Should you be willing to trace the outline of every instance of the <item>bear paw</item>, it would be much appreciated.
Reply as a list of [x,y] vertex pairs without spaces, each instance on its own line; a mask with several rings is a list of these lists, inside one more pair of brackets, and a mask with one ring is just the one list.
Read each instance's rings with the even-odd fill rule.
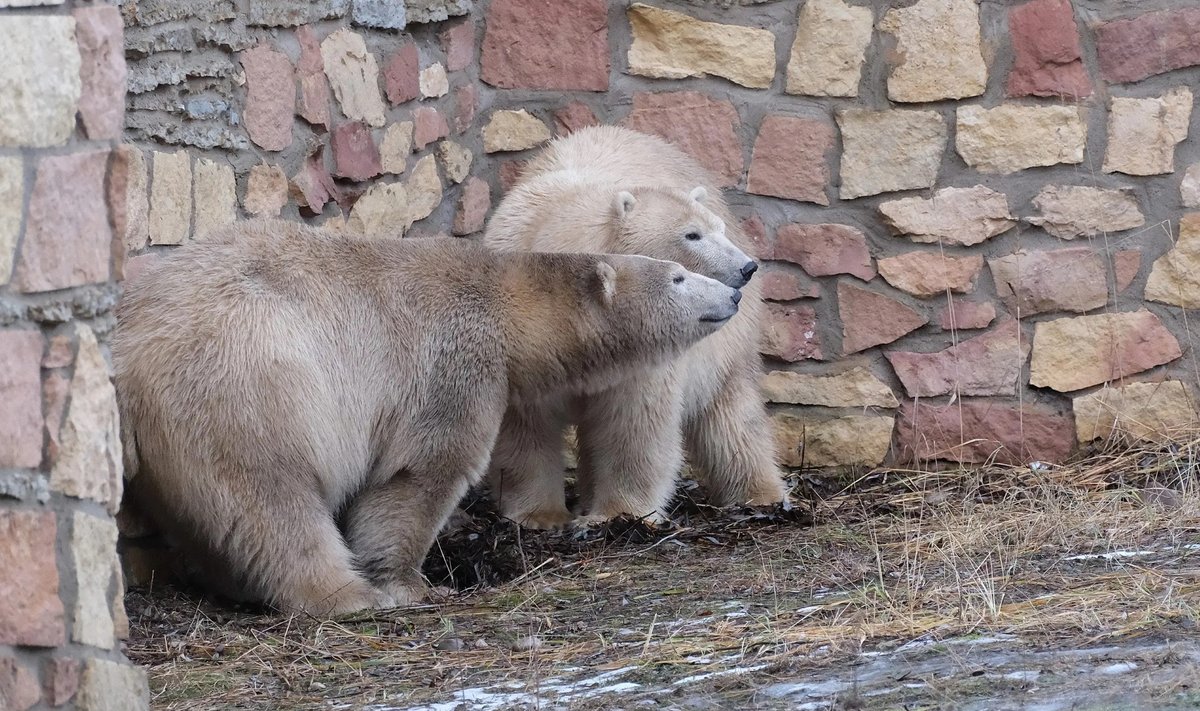
[[539,530],[553,530],[567,528],[572,522],[575,517],[564,507],[556,509],[542,510],[530,512],[520,516],[514,517],[522,527]]

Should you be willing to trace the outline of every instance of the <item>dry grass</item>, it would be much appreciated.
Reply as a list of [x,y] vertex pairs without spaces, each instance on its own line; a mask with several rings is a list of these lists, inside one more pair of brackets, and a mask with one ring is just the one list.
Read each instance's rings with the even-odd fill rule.
[[[439,605],[324,622],[235,611],[177,593],[131,592],[129,656],[148,666],[157,708],[358,708],[375,702],[404,708],[509,679],[535,689],[575,669],[618,670],[644,687],[678,684],[684,677],[751,667],[752,671],[698,681],[708,694],[736,696],[773,681],[852,664],[864,650],[887,650],[917,639],[947,639],[976,634],[1014,634],[1026,649],[1087,646],[1109,641],[1193,639],[1200,608],[1200,439],[1185,444],[1099,455],[1069,467],[986,468],[964,471],[875,473],[815,500],[810,527],[790,515],[755,511],[713,512],[685,501],[671,527],[653,531],[631,523],[585,534],[520,534],[502,522],[480,521],[444,538],[446,561],[480,565],[490,547],[514,553],[512,581],[461,593]],[[966,690],[940,689],[942,701]]]

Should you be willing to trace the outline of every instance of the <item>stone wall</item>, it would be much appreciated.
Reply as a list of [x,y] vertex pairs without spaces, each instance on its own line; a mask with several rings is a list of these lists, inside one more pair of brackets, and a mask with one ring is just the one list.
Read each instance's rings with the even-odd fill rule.
[[278,214],[369,235],[401,227],[409,234],[477,234],[492,203],[545,141],[592,122],[618,123],[664,136],[693,154],[718,177],[753,239],[770,305],[764,330],[765,382],[785,459],[791,466],[852,467],[935,459],[959,462],[1057,460],[1120,429],[1151,439],[1194,424],[1195,338],[1185,309],[1200,305],[1200,218],[1185,215],[1200,204],[1200,150],[1190,140],[1200,60],[1200,2],[1065,0],[978,3],[973,0],[654,0],[651,4],[581,0],[235,2],[231,0],[125,0],[130,79],[126,132],[133,167],[125,244],[146,257],[242,217]]
[[0,0],[0,551],[0,710],[21,711],[32,708],[136,709],[149,707],[145,676],[123,658],[120,641],[127,635],[114,515],[122,497],[122,469],[116,406],[105,347],[123,268],[121,241],[127,163],[116,147],[123,131],[125,76],[121,19],[118,8],[101,3],[25,0]]

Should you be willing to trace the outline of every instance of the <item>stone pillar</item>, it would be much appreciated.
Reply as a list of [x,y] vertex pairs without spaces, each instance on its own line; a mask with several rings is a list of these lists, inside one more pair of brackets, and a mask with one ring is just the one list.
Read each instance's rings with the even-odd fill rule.
[[117,408],[105,347],[122,276],[126,167],[116,146],[123,128],[125,80],[122,19],[116,7],[100,3],[73,3],[60,0],[0,0],[0,675],[0,710],[19,711],[35,708],[148,709],[146,675],[124,659],[119,643],[127,634],[114,519],[123,488]]

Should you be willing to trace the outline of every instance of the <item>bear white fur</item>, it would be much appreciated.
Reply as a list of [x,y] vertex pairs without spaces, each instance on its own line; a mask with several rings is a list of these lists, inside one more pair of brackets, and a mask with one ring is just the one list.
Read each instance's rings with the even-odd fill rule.
[[726,323],[737,312],[738,291],[669,262],[636,257],[547,254],[497,254],[468,241],[452,239],[354,239],[287,222],[271,221],[236,225],[207,240],[180,248],[130,284],[119,307],[113,352],[130,495],[200,568],[206,584],[226,594],[320,615],[407,604],[425,594],[420,568],[435,536],[468,486],[482,478],[506,407],[550,394],[561,397],[606,388],[629,372],[668,360]]
[[559,527],[574,518],[564,505],[562,431],[569,421],[578,425],[580,514],[592,520],[620,515],[661,516],[686,455],[714,504],[780,502],[786,497],[758,379],[761,373],[758,287],[749,277],[755,266],[739,245],[745,241],[711,176],[694,160],[662,139],[615,126],[585,128],[552,143],[527,166],[520,180],[498,205],[482,240],[487,247],[503,251],[578,251],[639,254],[676,261],[697,272],[745,289],[743,308],[728,326],[669,365],[644,370],[624,382],[581,399],[544,398],[534,406],[508,409],[488,477],[503,514],[528,527]]

